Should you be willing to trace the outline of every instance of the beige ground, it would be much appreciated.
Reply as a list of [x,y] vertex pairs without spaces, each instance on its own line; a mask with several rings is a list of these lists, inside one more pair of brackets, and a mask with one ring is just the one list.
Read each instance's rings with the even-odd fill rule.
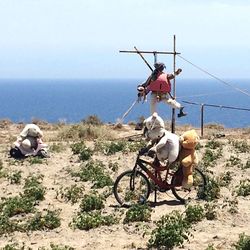
[[[79,208],[79,202],[73,205],[62,199],[56,198],[57,191],[62,187],[68,187],[77,182],[65,171],[69,168],[76,169],[81,165],[76,155],[72,155],[70,147],[70,142],[64,142],[65,148],[62,152],[56,153],[51,153],[51,158],[44,161],[44,164],[37,164],[31,165],[27,159],[22,162],[14,164],[12,159],[8,159],[8,152],[11,144],[24,125],[6,124],[1,124],[0,137],[0,159],[3,163],[4,169],[10,173],[15,170],[22,170],[22,179],[33,173],[40,173],[44,175],[43,184],[46,188],[46,194],[45,199],[37,206],[38,210],[43,211],[43,209],[61,209],[60,217],[62,223],[60,227],[51,231],[38,231],[26,233],[14,232],[16,233],[0,236],[0,246],[1,248],[8,244],[15,242],[36,249],[40,247],[49,247],[50,243],[66,245],[70,246],[76,249],[146,249],[151,230],[155,227],[154,222],[162,216],[174,210],[185,211],[185,206],[177,203],[171,192],[158,194],[158,202],[152,212],[152,222],[148,223],[133,223],[126,225],[122,224],[122,219],[119,224],[107,227],[106,226],[94,229],[88,231],[74,230],[69,227],[69,224]],[[242,159],[243,164],[250,159],[249,153],[239,153],[238,155],[228,143],[229,139],[245,140],[250,145],[250,129],[238,130],[226,130],[219,126],[214,128],[213,126],[204,130],[205,134],[200,143],[204,146],[209,138],[216,134],[223,134],[226,136],[216,140],[224,143],[223,150],[223,156],[219,159],[211,170],[214,176],[218,176],[227,170],[232,171],[233,179],[229,186],[221,188],[221,196],[217,203],[218,220],[209,221],[205,219],[194,226],[192,230],[193,237],[190,237],[190,242],[185,242],[184,249],[205,249],[212,243],[215,249],[230,249],[232,244],[238,240],[238,235],[244,232],[250,236],[250,196],[244,197],[237,197],[238,201],[238,213],[231,215],[224,206],[226,198],[232,199],[232,192],[242,179],[249,178],[250,173],[250,169],[242,170],[236,167],[225,169],[225,162],[232,155],[237,156]],[[131,153],[124,155],[119,153],[108,157],[101,154],[95,154],[93,159],[101,159],[106,165],[110,162],[118,162],[120,167],[117,173],[111,173],[113,180],[123,171],[132,167],[137,153]],[[0,197],[6,197],[17,195],[23,186],[23,181],[20,185],[10,184],[7,178],[0,178]],[[57,126],[44,125],[42,126],[45,136],[44,140],[50,145],[58,140],[57,135],[61,128]],[[123,218],[127,209],[119,207],[112,194],[107,200],[104,211],[108,214],[115,213],[120,213]],[[115,131],[117,137],[121,138],[138,133],[141,133],[127,126],[122,129]],[[181,128],[177,127],[177,134],[191,127],[187,126]],[[88,183],[81,183],[85,188],[87,193],[89,189]],[[62,145],[63,142],[59,139],[58,143]],[[202,149],[198,154],[202,157]],[[93,142],[88,142],[88,145],[93,145]],[[153,195],[149,198],[153,202]],[[206,202],[201,200],[200,205]]]

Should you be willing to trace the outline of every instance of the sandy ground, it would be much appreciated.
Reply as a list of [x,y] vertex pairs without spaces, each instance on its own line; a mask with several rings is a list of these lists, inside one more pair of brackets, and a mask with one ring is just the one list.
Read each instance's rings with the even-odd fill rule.
[[[73,230],[69,225],[73,217],[79,210],[79,203],[73,204],[57,197],[57,193],[60,189],[75,184],[75,179],[69,175],[67,169],[78,169],[81,164],[77,156],[72,154],[70,146],[71,142],[64,142],[58,139],[57,135],[61,128],[57,126],[47,125],[41,126],[45,135],[44,140],[50,145],[57,143],[64,146],[64,150],[57,153],[51,151],[51,157],[43,161],[43,164],[31,164],[28,159],[16,163],[8,157],[8,152],[17,135],[25,125],[22,124],[1,124],[0,137],[0,159],[3,164],[3,169],[9,173],[20,170],[22,171],[22,184],[11,184],[7,177],[0,178],[0,197],[10,197],[19,194],[23,186],[25,178],[31,174],[44,174],[42,185],[46,187],[45,199],[36,206],[39,211],[60,209],[61,226],[51,231],[35,231],[27,233],[17,232],[0,236],[0,247],[16,242],[21,245],[25,242],[25,246],[36,250],[40,247],[49,247],[49,243],[67,245],[76,249],[147,249],[147,243],[151,232],[155,226],[154,222],[160,219],[162,215],[167,214],[174,210],[184,211],[186,207],[177,201],[170,191],[166,193],[158,193],[157,202],[152,208],[151,222],[122,224],[127,209],[119,207],[113,195],[109,196],[105,204],[104,213],[109,214],[119,214],[121,218],[119,223],[111,226],[104,226],[86,231],[77,229]],[[221,197],[216,201],[218,218],[214,220],[203,220],[195,225],[191,230],[193,237],[189,237],[190,242],[185,242],[184,249],[205,249],[212,243],[215,249],[230,249],[232,244],[238,240],[239,234],[244,232],[250,236],[250,196],[243,197],[237,196],[238,204],[237,213],[233,214],[229,213],[227,208],[223,208],[226,198],[232,199],[232,193],[241,180],[249,178],[250,168],[243,170],[237,167],[226,168],[225,164],[231,155],[239,157],[244,165],[250,158],[249,152],[243,153],[236,153],[228,140],[243,140],[250,145],[250,129],[224,129],[220,127],[205,128],[205,134],[201,141],[202,146],[214,136],[223,134],[223,137],[215,139],[223,144],[222,156],[211,169],[213,176],[218,176],[226,171],[231,171],[233,178],[231,182],[227,187],[221,187]],[[117,162],[120,166],[117,172],[109,172],[114,180],[120,173],[132,167],[136,157],[136,153],[123,154],[119,153],[108,157],[98,152],[92,158],[101,160],[106,165],[110,162]],[[127,126],[115,131],[116,136],[127,141],[127,137],[140,132]],[[88,194],[90,183],[76,183],[84,187]],[[177,127],[177,135],[191,127]],[[204,148],[197,153],[202,157]],[[154,197],[152,193],[148,201],[153,201]],[[198,201],[199,204],[204,205],[206,201]],[[93,141],[88,141],[87,145],[93,145]]]

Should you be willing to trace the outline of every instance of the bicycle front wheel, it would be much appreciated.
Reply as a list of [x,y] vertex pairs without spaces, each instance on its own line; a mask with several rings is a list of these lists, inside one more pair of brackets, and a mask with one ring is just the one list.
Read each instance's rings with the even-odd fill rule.
[[120,175],[117,178],[114,184],[114,195],[119,204],[125,207],[129,207],[133,205],[134,204],[141,204],[145,203],[148,198],[150,194],[150,184],[148,179],[144,174],[139,171],[134,171],[130,170],[124,172]]
[[[188,189],[186,189],[180,186],[181,187],[174,187],[173,186],[172,191],[175,197],[183,203],[184,203],[187,201],[192,200],[203,199],[205,196],[206,180],[204,174],[199,169],[195,168],[193,171],[193,186]],[[179,177],[173,176],[171,181],[171,185],[174,185],[178,181],[175,179]]]

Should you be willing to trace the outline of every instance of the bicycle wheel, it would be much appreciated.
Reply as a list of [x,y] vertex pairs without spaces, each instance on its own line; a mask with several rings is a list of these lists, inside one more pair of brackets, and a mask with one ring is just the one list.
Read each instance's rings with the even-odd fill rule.
[[[173,186],[172,191],[175,197],[179,200],[184,203],[189,200],[196,199],[203,199],[205,196],[206,180],[204,175],[199,169],[195,168],[193,172],[193,185],[191,188],[187,189],[184,188],[180,186],[181,187],[174,187]],[[178,181],[176,176],[173,176],[171,181],[171,185],[175,185],[173,184],[178,182]]]
[[150,184],[148,179],[144,174],[139,171],[133,172],[135,171],[129,170],[122,173],[122,174],[118,176],[114,184],[114,195],[119,204],[120,204],[125,207],[129,207],[134,204],[141,204],[145,203],[149,196],[150,192]]

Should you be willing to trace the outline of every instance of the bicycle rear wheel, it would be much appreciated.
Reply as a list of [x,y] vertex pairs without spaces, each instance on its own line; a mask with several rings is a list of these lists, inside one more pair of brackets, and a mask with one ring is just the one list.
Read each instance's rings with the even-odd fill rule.
[[[193,200],[202,199],[205,197],[206,181],[204,174],[199,169],[195,168],[193,171],[193,185],[191,188],[187,189],[184,188],[180,186],[181,187],[174,187],[173,186],[172,191],[175,197],[179,200],[184,203],[189,200]],[[171,186],[172,185],[178,181],[176,178],[179,178],[178,177],[174,175],[172,178],[171,182]]]
[[129,207],[133,205],[134,204],[141,204],[145,203],[149,196],[150,192],[150,184],[148,179],[144,174],[139,171],[135,172],[131,170],[123,172],[121,175],[120,174],[117,178],[114,184],[114,195],[119,204],[125,207]]

